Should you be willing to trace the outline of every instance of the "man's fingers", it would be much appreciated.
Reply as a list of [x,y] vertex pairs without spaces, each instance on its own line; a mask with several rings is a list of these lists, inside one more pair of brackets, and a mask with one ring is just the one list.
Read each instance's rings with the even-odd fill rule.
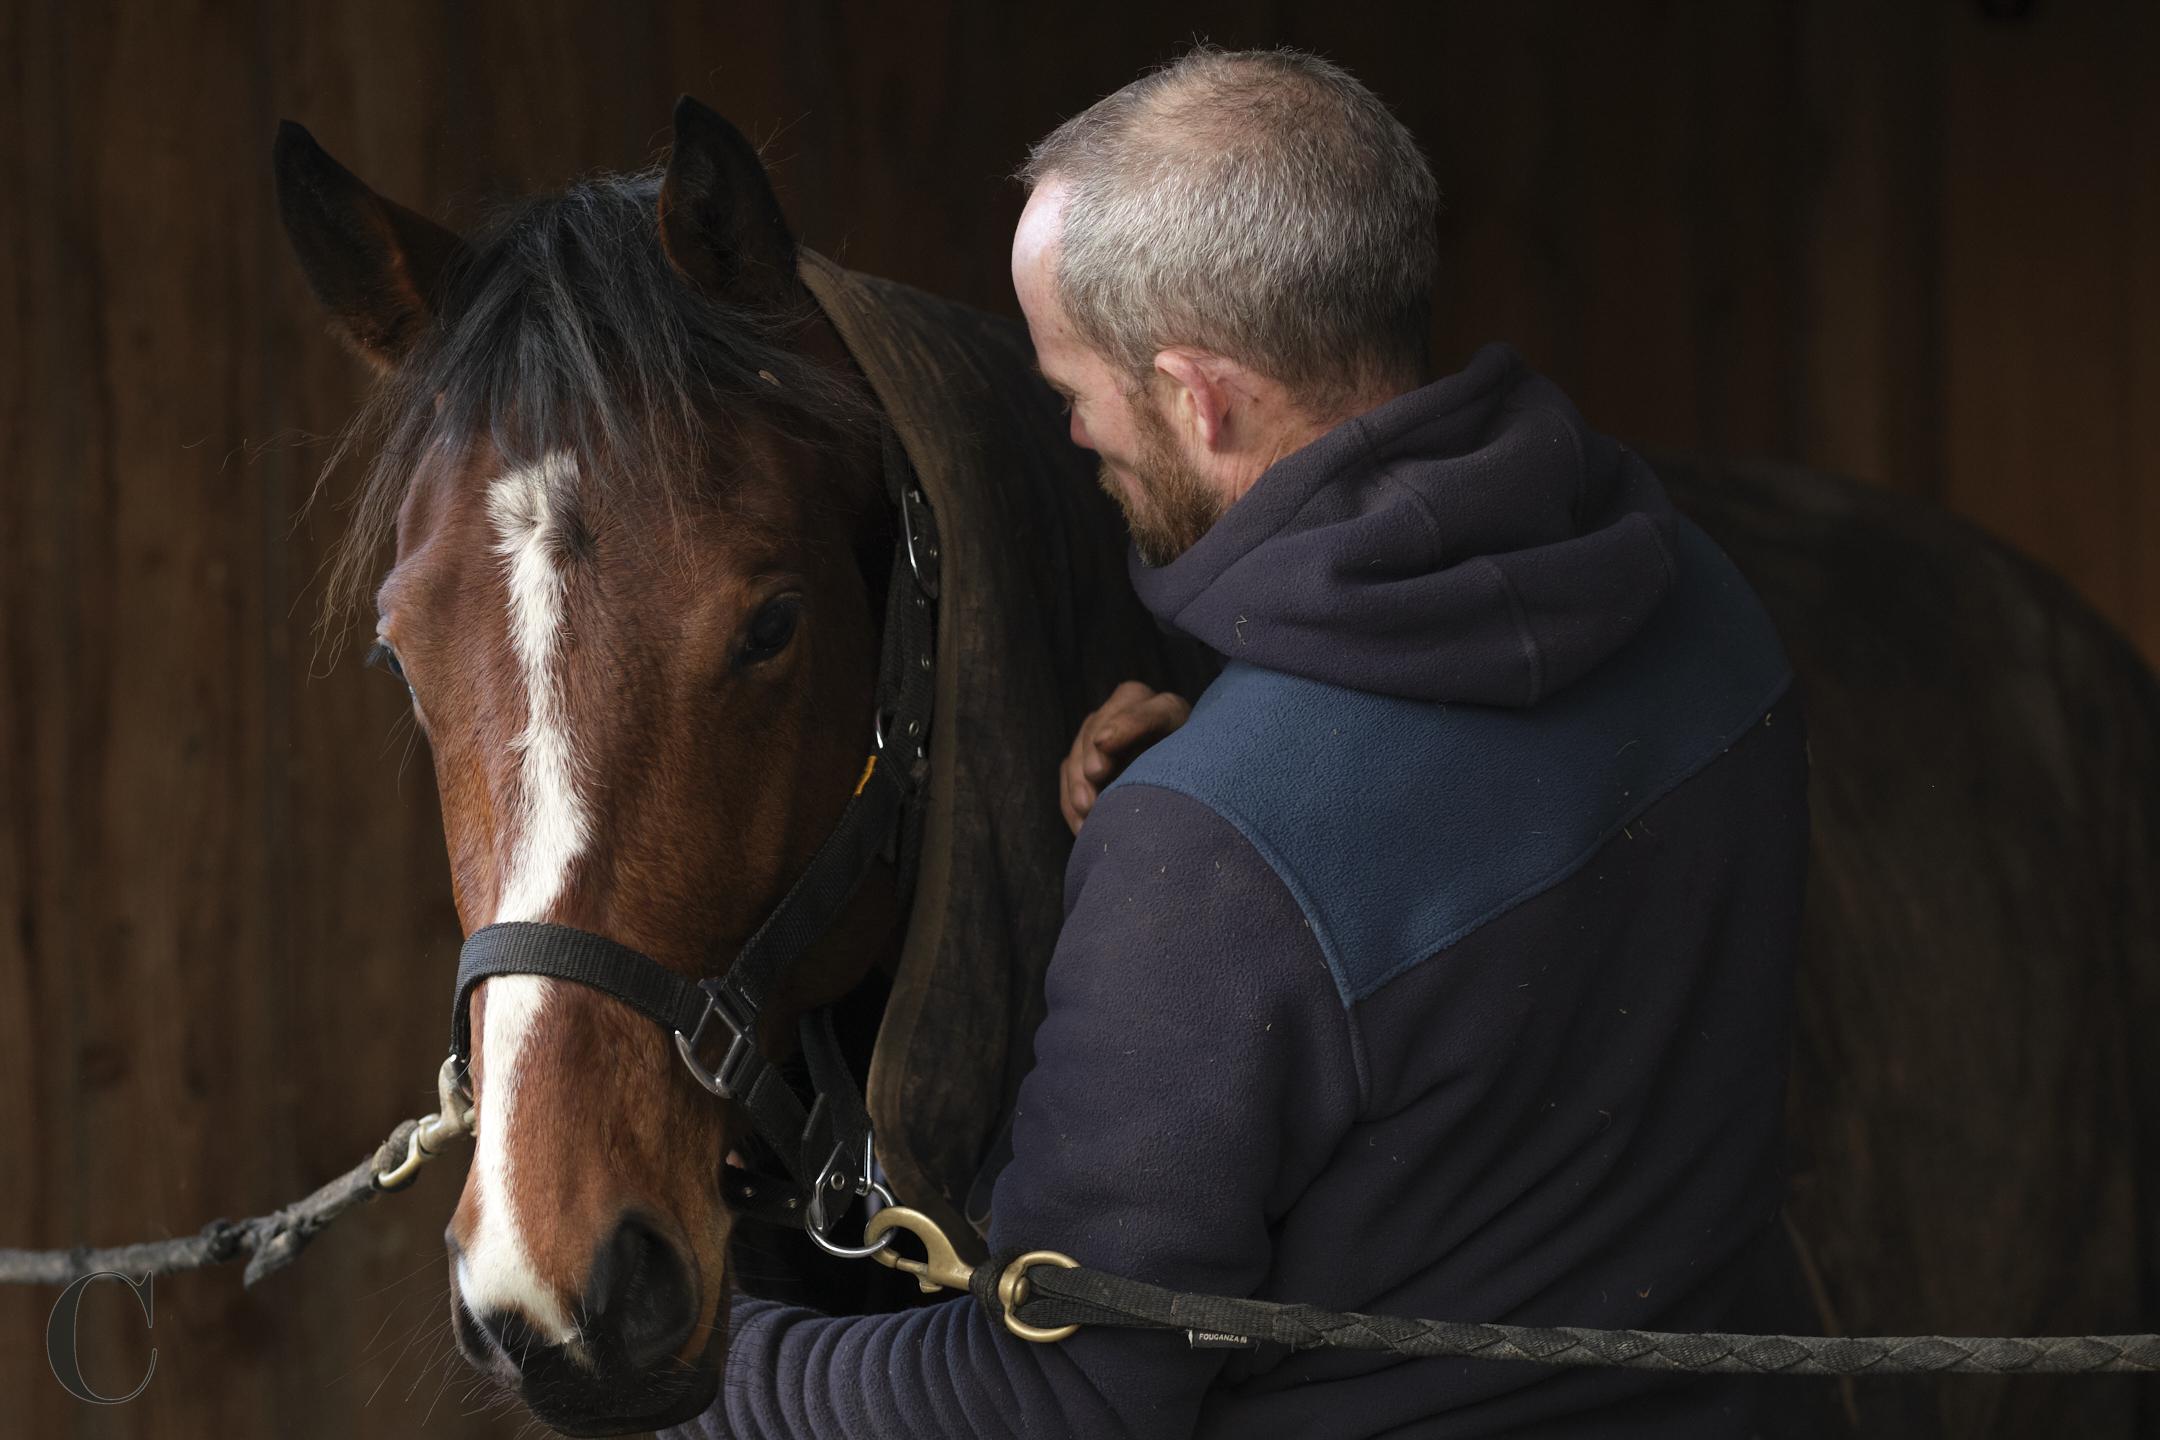
[[1111,755],[1121,754],[1143,741],[1150,743],[1176,730],[1188,716],[1189,709],[1179,696],[1166,693],[1153,695],[1145,702],[1121,710],[1092,727],[1090,736],[1096,749]]
[[1108,713],[1099,711],[1077,738],[1072,759],[1067,762],[1093,787],[1100,787],[1114,777],[1130,757],[1129,752],[1146,746],[1176,730],[1187,718],[1190,708],[1176,695],[1148,692],[1149,699]]
[[1060,808],[1069,827],[1076,835],[1092,807],[1095,790],[1076,777],[1069,777],[1060,788]]
[[1077,832],[1098,797],[1100,791],[1124,766],[1131,750],[1141,749],[1177,729],[1189,715],[1191,709],[1177,694],[1156,691],[1141,681],[1121,682],[1101,706],[1085,720],[1060,768],[1059,804],[1068,826]]
[[1182,697],[1170,692],[1162,692],[1153,697],[1143,709],[1158,737],[1169,734],[1181,726],[1190,716],[1191,707]]
[[1089,750],[1082,758],[1087,759],[1087,754],[1110,755],[1120,752],[1128,747],[1137,734],[1136,711],[1128,709],[1104,717],[1097,723],[1088,728]]
[[1084,731],[1077,739],[1072,753],[1060,764],[1058,792],[1060,808],[1069,827],[1076,833],[1093,803],[1099,784],[1106,781],[1107,775],[1089,776],[1088,771],[1090,764],[1107,764],[1092,747]]
[[1136,742],[1154,733],[1158,727],[1157,712],[1149,705],[1140,705],[1124,709],[1103,719],[1091,732],[1093,747],[1098,753],[1117,755],[1133,747]]

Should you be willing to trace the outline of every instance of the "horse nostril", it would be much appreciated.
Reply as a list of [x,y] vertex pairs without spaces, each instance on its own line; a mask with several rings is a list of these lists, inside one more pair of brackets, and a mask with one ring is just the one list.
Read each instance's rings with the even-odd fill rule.
[[508,1362],[513,1369],[522,1370],[525,1361],[535,1348],[544,1346],[537,1333],[525,1318],[514,1310],[491,1308],[476,1314],[461,1302],[456,1308],[460,1337],[470,1355],[477,1360],[484,1360],[492,1352]]
[[621,1347],[635,1367],[644,1368],[675,1352],[685,1342],[696,1320],[696,1304],[689,1268],[671,1245],[646,1221],[633,1215],[625,1218],[597,1256],[590,1288],[591,1331]]

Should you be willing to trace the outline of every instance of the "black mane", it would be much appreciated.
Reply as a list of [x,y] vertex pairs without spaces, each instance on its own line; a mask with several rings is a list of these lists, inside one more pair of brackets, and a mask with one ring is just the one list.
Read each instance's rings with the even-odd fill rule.
[[508,206],[467,240],[468,254],[445,276],[437,326],[400,367],[385,377],[341,437],[325,476],[346,456],[371,445],[376,449],[331,564],[326,621],[367,599],[377,549],[388,535],[419,456],[440,443],[460,449],[484,435],[510,466],[531,463],[552,450],[571,450],[589,484],[669,486],[686,493],[728,479],[726,438],[745,414],[797,435],[839,438],[871,419],[861,392],[787,343],[816,313],[806,294],[800,308],[786,313],[725,303],[691,287],[660,248],[657,208],[662,171],[601,175]]

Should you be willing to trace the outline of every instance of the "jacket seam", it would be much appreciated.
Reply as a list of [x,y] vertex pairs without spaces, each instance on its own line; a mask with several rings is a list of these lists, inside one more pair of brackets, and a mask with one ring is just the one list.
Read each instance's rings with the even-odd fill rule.
[[1333,938],[1313,900],[1292,869],[1254,825],[1234,809],[1188,785],[1175,781],[1150,778],[1130,782],[1131,787],[1148,787],[1183,796],[1201,805],[1231,826],[1260,857],[1298,906],[1312,935],[1339,1000],[1348,1031],[1350,1056],[1358,1094],[1358,1115],[1361,1119],[1371,1107],[1371,1085],[1361,1025],[1353,1007],[1356,1003]]
[[1704,756],[1665,786],[1650,794],[1598,834],[1575,857],[1435,941],[1417,943],[1410,954],[1356,993],[1351,1003],[1367,1001],[1382,988],[1434,956],[1458,944],[1507,913],[1561,885],[1585,868],[1617,835],[1650,808],[1701,774],[1750,732],[1792,688],[1796,674],[1789,666],[1761,701],[1748,711],[1749,719],[1705,749]]

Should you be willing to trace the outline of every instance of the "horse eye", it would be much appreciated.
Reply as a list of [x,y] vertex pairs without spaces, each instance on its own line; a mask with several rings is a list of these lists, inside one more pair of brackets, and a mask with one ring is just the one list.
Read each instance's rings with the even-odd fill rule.
[[385,669],[410,686],[400,661],[394,650],[386,643],[379,641],[367,652],[364,662],[367,666]]
[[753,618],[749,627],[742,659],[753,663],[771,658],[786,647],[796,632],[801,612],[800,596],[789,595],[776,598],[762,606]]

